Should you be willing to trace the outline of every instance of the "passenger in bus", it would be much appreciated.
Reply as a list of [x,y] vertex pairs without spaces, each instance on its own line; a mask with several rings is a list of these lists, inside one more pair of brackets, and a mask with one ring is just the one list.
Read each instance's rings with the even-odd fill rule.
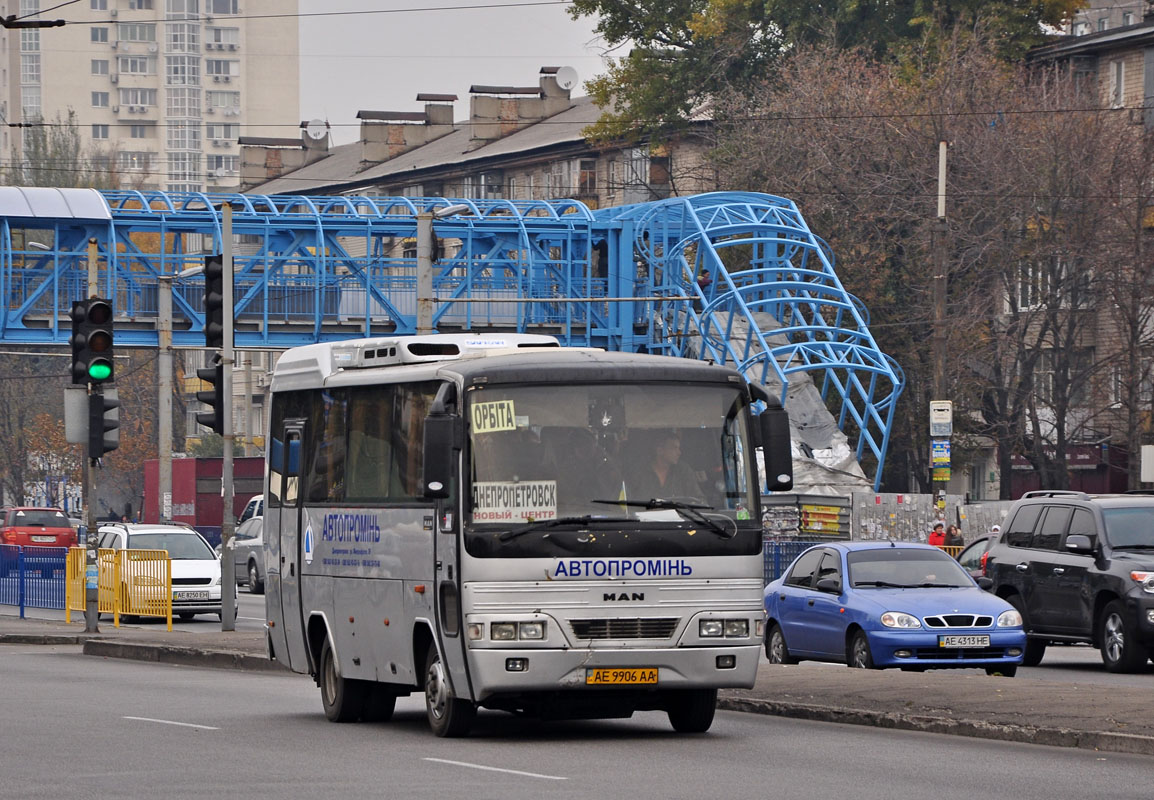
[[665,499],[701,500],[703,496],[700,485],[692,469],[681,462],[681,439],[675,430],[660,432],[652,442],[648,462],[632,476],[627,475],[625,481],[628,492],[628,499],[634,500]]

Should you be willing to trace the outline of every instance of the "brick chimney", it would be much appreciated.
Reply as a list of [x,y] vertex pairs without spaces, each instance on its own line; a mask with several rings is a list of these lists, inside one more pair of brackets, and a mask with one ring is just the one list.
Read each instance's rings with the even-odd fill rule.
[[538,87],[528,87],[474,85],[470,87],[470,139],[467,151],[472,151],[521,129],[568,109],[570,105],[570,90],[561,88],[557,80],[558,67],[545,67],[541,70]]
[[327,123],[315,120],[300,122],[301,138],[258,137],[242,136],[237,139],[241,149],[240,189],[243,191],[304,167],[327,156],[330,142]]
[[361,122],[361,162],[366,163],[378,163],[386,161],[412,149],[422,146],[453,131],[453,102],[458,99],[456,95],[420,93],[416,99],[425,102],[425,111],[418,112],[359,111],[357,117]]

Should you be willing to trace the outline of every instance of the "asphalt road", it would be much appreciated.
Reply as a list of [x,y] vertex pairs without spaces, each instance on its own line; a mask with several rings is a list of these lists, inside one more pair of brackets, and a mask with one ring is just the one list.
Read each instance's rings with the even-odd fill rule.
[[80,655],[79,648],[7,645],[0,652],[6,695],[0,706],[0,730],[4,730],[4,797],[34,798],[115,797],[127,800],[219,796],[296,798],[339,797],[457,797],[537,800],[544,797],[589,798],[847,797],[865,800],[931,796],[938,800],[1011,795],[1017,800],[1106,797],[1116,800],[1148,797],[1150,758],[801,721],[720,711],[712,731],[703,737],[673,734],[663,713],[645,712],[629,720],[544,724],[496,712],[481,712],[473,736],[463,740],[438,740],[428,732],[419,695],[401,700],[393,723],[337,726],[324,720],[316,687],[306,677],[107,660]]

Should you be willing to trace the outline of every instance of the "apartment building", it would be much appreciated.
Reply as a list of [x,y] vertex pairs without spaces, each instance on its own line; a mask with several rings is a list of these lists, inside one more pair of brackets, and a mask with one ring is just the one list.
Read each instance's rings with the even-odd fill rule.
[[[55,120],[73,110],[83,142],[91,146],[95,162],[111,172],[118,187],[184,191],[234,190],[239,184],[239,139],[242,134],[274,136],[299,120],[298,17],[296,0],[85,0],[59,8],[47,0],[0,0],[0,15],[65,20],[63,27],[0,30],[0,113],[8,124]],[[24,142],[22,128],[4,127],[0,142],[5,158],[21,164]]]

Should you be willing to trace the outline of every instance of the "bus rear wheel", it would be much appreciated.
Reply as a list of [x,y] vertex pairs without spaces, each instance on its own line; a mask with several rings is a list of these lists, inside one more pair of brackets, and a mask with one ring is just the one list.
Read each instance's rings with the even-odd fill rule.
[[366,695],[365,685],[362,681],[343,678],[339,673],[332,647],[327,638],[321,652],[319,682],[325,715],[330,721],[341,723],[356,721],[361,715],[365,705]]
[[437,737],[459,737],[467,735],[476,714],[476,708],[472,703],[455,697],[435,643],[430,643],[426,662],[425,693],[427,716],[430,727]]
[[670,722],[674,730],[680,733],[704,733],[711,727],[715,714],[717,699],[717,689],[699,689],[677,691],[670,700],[667,711]]

